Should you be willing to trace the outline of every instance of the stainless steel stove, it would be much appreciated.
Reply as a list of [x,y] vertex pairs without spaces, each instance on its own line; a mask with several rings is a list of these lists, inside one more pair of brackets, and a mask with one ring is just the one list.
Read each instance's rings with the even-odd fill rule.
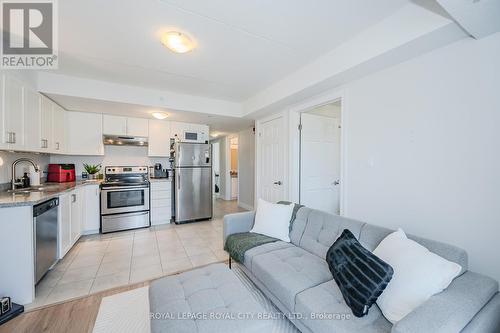
[[105,180],[101,185],[101,232],[105,233],[146,227],[150,227],[150,184],[148,178],[148,166],[107,166],[105,169]]

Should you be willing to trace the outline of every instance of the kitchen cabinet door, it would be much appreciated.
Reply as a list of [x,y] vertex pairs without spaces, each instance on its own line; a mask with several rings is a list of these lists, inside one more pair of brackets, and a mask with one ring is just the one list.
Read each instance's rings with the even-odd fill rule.
[[184,133],[184,131],[189,130],[189,125],[188,123],[176,122],[171,122],[171,134],[170,132],[171,138],[175,138],[177,136],[178,139],[182,141]]
[[103,130],[103,134],[108,135],[127,135],[127,118],[125,117],[109,115],[103,115],[102,120],[103,125],[102,126]]
[[25,87],[24,94],[25,116],[25,150],[30,151],[37,152],[41,150],[41,95],[37,92],[31,89]]
[[4,93],[3,110],[4,128],[3,143],[8,145],[8,149],[19,150],[23,150],[25,145],[24,140],[24,86],[22,82],[10,76],[4,75]]
[[170,157],[170,122],[163,120],[149,120],[149,131],[148,154],[149,156],[158,157]]
[[102,155],[104,154],[102,126],[102,115],[98,114],[81,112],[66,112],[67,137],[68,143],[66,151],[66,154],[71,155]]
[[41,121],[40,123],[41,133],[40,150],[43,152],[51,152],[53,145],[53,104],[54,104],[51,100],[44,96],[41,96]]
[[58,247],[58,258],[61,259],[63,258],[72,246],[71,229],[71,195],[68,193],[59,196],[59,209],[58,232],[59,236]]
[[83,188],[85,193],[84,207],[83,212],[84,216],[83,229],[82,233],[86,234],[99,233],[100,225],[100,191],[98,185],[88,185]]
[[70,191],[71,211],[71,221],[70,225],[71,235],[71,246],[79,239],[81,235],[82,225],[83,205],[83,201],[84,197],[83,197],[81,189],[76,189],[71,192]]
[[140,118],[127,118],[127,135],[132,136],[144,137],[148,137],[149,132],[148,127],[148,119]]
[[57,104],[53,103],[53,141],[52,152],[59,154],[65,153],[65,142],[66,144],[65,135],[65,111],[62,107]]

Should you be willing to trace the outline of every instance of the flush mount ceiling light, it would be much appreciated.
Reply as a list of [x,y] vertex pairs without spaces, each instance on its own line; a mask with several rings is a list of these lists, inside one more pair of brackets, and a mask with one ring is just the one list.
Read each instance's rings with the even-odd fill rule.
[[165,33],[161,37],[161,41],[164,46],[168,48],[172,51],[178,53],[185,53],[190,51],[194,48],[195,44],[187,35],[177,31],[170,31]]
[[160,120],[166,119],[168,116],[168,114],[164,112],[156,112],[152,113],[153,117]]

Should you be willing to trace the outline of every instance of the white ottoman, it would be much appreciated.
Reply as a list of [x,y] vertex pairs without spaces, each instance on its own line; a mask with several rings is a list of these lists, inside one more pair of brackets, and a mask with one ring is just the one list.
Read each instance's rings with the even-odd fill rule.
[[266,314],[265,310],[255,300],[241,282],[225,264],[215,264],[201,268],[196,269],[177,275],[165,277],[152,282],[149,290],[151,317],[151,332],[202,333],[267,332],[272,326],[271,319],[262,319],[262,315]]

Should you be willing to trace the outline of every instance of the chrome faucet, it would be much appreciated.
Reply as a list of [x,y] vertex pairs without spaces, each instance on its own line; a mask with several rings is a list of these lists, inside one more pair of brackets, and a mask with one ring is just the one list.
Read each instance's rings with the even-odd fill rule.
[[21,162],[28,162],[32,164],[36,173],[37,172],[39,171],[39,166],[34,162],[30,159],[26,158],[19,158],[12,163],[12,167],[11,176],[12,176],[11,183],[11,189],[14,190],[15,190],[17,185],[21,185],[23,183],[19,182],[16,182],[16,171],[15,171],[17,164],[19,164]]

